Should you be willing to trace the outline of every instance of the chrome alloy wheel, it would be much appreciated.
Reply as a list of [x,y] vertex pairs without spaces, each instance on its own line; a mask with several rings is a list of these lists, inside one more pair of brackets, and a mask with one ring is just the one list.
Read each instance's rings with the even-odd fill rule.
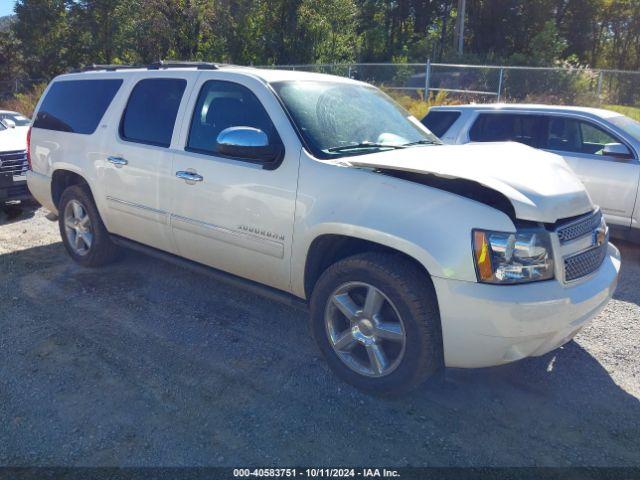
[[406,341],[406,335],[402,319],[393,303],[377,287],[361,282],[349,282],[338,287],[329,298],[325,311],[325,324],[327,336],[335,352],[344,364],[357,373],[370,377],[384,377],[396,369],[404,356]]
[[93,232],[89,216],[84,206],[78,200],[71,200],[66,205],[64,213],[64,221],[65,231],[69,244],[76,254],[83,256],[89,253],[93,240]]

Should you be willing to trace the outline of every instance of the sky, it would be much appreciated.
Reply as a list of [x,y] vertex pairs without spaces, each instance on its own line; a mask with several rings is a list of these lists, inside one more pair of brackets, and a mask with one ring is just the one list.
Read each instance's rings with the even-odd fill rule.
[[13,9],[16,2],[15,0],[0,0],[0,16],[3,16],[13,14]]

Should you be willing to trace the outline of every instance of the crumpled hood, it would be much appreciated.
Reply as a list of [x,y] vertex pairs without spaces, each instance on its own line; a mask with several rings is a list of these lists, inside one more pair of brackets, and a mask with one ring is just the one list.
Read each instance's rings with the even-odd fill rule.
[[517,219],[548,223],[590,212],[594,207],[585,187],[560,156],[531,148],[515,142],[501,143],[478,143],[474,144],[429,146],[394,150],[359,156],[350,157],[346,160],[351,166],[401,171],[419,174],[429,174],[451,179],[457,178],[476,182],[504,195],[512,203]]
[[26,139],[28,128],[24,128],[16,127],[17,128],[8,129],[0,131],[0,152],[26,150]]

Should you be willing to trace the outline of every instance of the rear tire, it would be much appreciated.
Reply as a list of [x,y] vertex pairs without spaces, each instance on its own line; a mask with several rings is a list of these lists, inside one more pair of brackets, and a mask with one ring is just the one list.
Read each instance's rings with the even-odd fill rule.
[[414,263],[398,255],[370,252],[349,257],[334,264],[320,276],[311,296],[311,331],[329,366],[340,378],[360,389],[375,393],[398,395],[415,388],[443,367],[442,339],[440,319],[435,291],[428,275]]
[[58,207],[59,213],[58,224],[65,248],[74,261],[85,267],[99,267],[113,262],[118,258],[120,250],[111,240],[98,212],[88,187],[84,185],[73,185],[63,191]]

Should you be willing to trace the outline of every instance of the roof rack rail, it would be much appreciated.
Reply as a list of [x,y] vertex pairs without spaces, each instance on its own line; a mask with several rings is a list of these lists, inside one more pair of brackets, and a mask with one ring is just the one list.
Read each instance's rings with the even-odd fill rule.
[[145,67],[140,65],[124,64],[92,64],[90,65],[84,66],[77,69],[71,71],[71,73],[87,72],[92,71],[98,71],[102,70],[107,71],[114,71],[124,69],[137,69]]
[[150,64],[146,67],[151,70],[155,70],[172,68],[176,68],[195,67],[200,70],[215,70],[219,68],[219,64],[208,62],[186,61],[165,61],[161,60]]
[[148,65],[126,64],[94,64],[83,66],[77,69],[69,71],[71,73],[78,73],[94,71],[113,71],[131,69],[140,69],[157,70],[175,68],[183,68],[194,67],[200,70],[215,70],[220,68],[220,64],[207,62],[189,61],[166,61],[160,60],[160,61],[152,63]]

